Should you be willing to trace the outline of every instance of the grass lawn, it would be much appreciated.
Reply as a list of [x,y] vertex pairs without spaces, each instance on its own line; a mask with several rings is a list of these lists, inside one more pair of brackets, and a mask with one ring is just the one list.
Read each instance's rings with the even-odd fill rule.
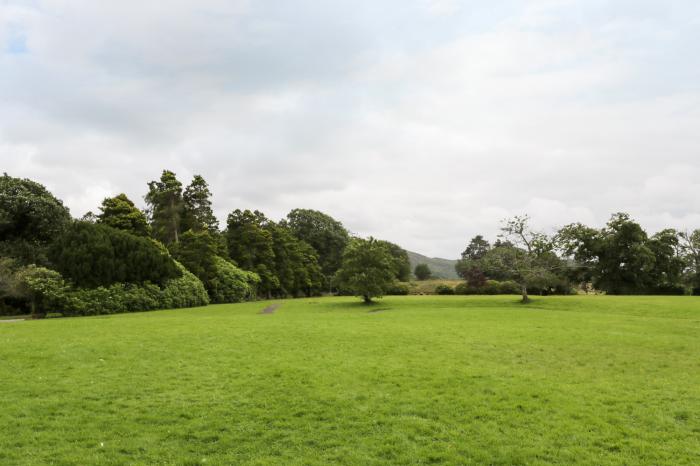
[[681,465],[700,464],[700,299],[689,297],[627,297],[581,296],[537,298],[530,306],[517,305],[517,297],[413,296],[386,298],[370,309],[352,298],[327,298],[284,301],[274,314],[258,314],[269,302],[99,317],[0,323],[0,464],[282,464],[498,464]]

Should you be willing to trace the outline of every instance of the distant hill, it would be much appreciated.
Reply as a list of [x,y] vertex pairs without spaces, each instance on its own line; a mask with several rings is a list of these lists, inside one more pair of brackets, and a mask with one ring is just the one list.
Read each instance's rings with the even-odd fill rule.
[[412,272],[417,264],[424,263],[428,265],[434,278],[455,279],[459,278],[455,271],[455,266],[457,260],[444,259],[440,258],[430,258],[421,254],[409,251],[407,251],[411,265],[411,270]]

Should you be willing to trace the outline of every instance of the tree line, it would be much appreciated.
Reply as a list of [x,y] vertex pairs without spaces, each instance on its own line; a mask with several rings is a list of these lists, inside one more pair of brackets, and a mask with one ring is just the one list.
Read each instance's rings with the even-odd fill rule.
[[[6,175],[0,178],[0,312],[7,314],[25,311],[39,314],[56,311],[69,316],[236,302],[253,299],[313,296],[326,291],[360,296],[365,302],[386,294],[407,294],[411,272],[407,252],[396,244],[372,238],[356,238],[336,218],[312,209],[294,209],[284,218],[275,222],[256,210],[232,210],[222,228],[212,210],[212,194],[203,176],[195,175],[186,187],[172,171],[164,170],[159,179],[148,182],[143,212],[124,193],[104,199],[97,211],[74,220],[66,206],[39,183]],[[520,293],[525,303],[531,294],[571,293],[574,288],[617,294],[700,294],[700,229],[689,233],[668,229],[649,236],[628,214],[618,213],[600,230],[577,223],[562,227],[554,236],[533,230],[527,215],[506,220],[497,239],[492,242],[477,234],[468,244],[455,268],[464,282],[454,289],[442,284],[439,294]],[[419,280],[430,277],[430,269],[421,264],[413,271]]]
[[[68,316],[235,302],[259,298],[297,297],[317,295],[326,290],[364,295],[351,275],[341,272],[342,265],[353,263],[348,257],[360,245],[371,245],[391,283],[410,279],[410,267],[407,252],[391,242],[353,237],[341,223],[328,215],[311,209],[294,209],[282,220],[275,222],[258,211],[236,209],[230,213],[222,230],[212,208],[212,194],[204,177],[197,175],[185,187],[173,171],[164,170],[159,179],[148,182],[145,197],[146,209],[142,211],[123,193],[104,199],[96,213],[90,211],[80,219],[72,218],[67,208],[42,185],[31,180],[14,178],[6,174],[0,179],[0,311],[6,314],[27,311],[38,314],[56,311]],[[383,282],[376,291],[383,295],[387,290]]]
[[611,294],[654,294],[667,295],[700,294],[700,229],[687,233],[668,228],[650,235],[626,213],[615,213],[604,227],[597,229],[578,223],[566,225],[551,236],[533,230],[528,216],[517,216],[505,222],[500,237],[492,244],[479,234],[470,241],[456,266],[457,273],[465,280],[465,291],[477,292],[486,286],[489,280],[512,280],[520,287],[524,302],[528,302],[528,291],[544,294],[571,292],[572,287]]

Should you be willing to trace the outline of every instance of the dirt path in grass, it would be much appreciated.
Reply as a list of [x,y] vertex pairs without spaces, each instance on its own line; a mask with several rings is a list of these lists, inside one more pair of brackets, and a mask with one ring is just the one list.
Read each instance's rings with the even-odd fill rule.
[[21,322],[25,320],[26,319],[0,319],[0,323],[8,323]]
[[272,304],[268,306],[259,313],[261,314],[272,314],[282,305],[278,303],[276,304]]

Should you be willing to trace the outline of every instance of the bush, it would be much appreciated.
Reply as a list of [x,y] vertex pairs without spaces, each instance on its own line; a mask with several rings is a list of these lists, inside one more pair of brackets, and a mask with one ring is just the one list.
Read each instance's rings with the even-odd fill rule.
[[175,261],[175,264],[182,274],[182,277],[169,280],[162,291],[162,299],[161,303],[163,308],[175,308],[205,306],[210,302],[207,292],[202,282],[194,275],[188,271],[179,263]]
[[471,286],[467,283],[460,283],[455,288],[455,293],[461,295],[490,295],[513,294],[520,294],[521,290],[520,285],[515,282],[510,280],[501,282],[494,280],[489,280],[481,287],[477,287]]
[[487,280],[484,286],[480,288],[480,294],[491,295],[496,295],[501,294],[501,286],[500,282],[493,280]]
[[518,283],[511,280],[500,282],[500,294],[509,294],[520,295],[522,291],[522,287]]
[[668,285],[666,286],[658,287],[652,294],[672,296],[673,295],[686,295],[686,289],[684,286],[674,285]]
[[409,293],[409,287],[407,284],[398,282],[394,284],[394,285],[390,287],[386,294],[389,295],[399,296],[408,295]]
[[464,282],[466,283],[461,283],[455,286],[454,293],[460,295],[474,295],[479,294],[479,290],[477,288],[470,286],[468,283]]
[[77,221],[72,224],[68,229],[52,246],[49,252],[49,257],[56,270],[79,287],[89,288],[106,287],[114,283],[141,283],[148,282],[164,285],[167,280],[179,277],[181,268],[176,267],[174,261],[167,252],[150,239],[136,236],[107,226]]
[[435,293],[439,295],[451,295],[455,294],[455,290],[451,286],[443,284],[439,285],[435,288]]
[[43,313],[49,310],[61,307],[64,303],[65,294],[69,288],[59,273],[55,271],[42,267],[38,267],[34,265],[30,265],[17,272],[17,276],[19,284],[19,293],[28,299],[30,306],[31,314]]
[[65,282],[58,272],[40,267],[31,266],[24,269],[19,274],[34,313],[61,313],[66,316],[83,316],[154,310],[159,309],[203,306],[210,302],[203,283],[176,261],[176,265],[182,273],[181,277],[167,281],[164,287],[149,283],[138,284],[120,283],[94,288],[74,288]]
[[210,279],[208,284],[209,292],[209,296],[212,303],[234,303],[255,298],[257,285],[260,281],[259,276],[252,272],[242,270],[223,258],[216,256],[214,258],[214,277]]

